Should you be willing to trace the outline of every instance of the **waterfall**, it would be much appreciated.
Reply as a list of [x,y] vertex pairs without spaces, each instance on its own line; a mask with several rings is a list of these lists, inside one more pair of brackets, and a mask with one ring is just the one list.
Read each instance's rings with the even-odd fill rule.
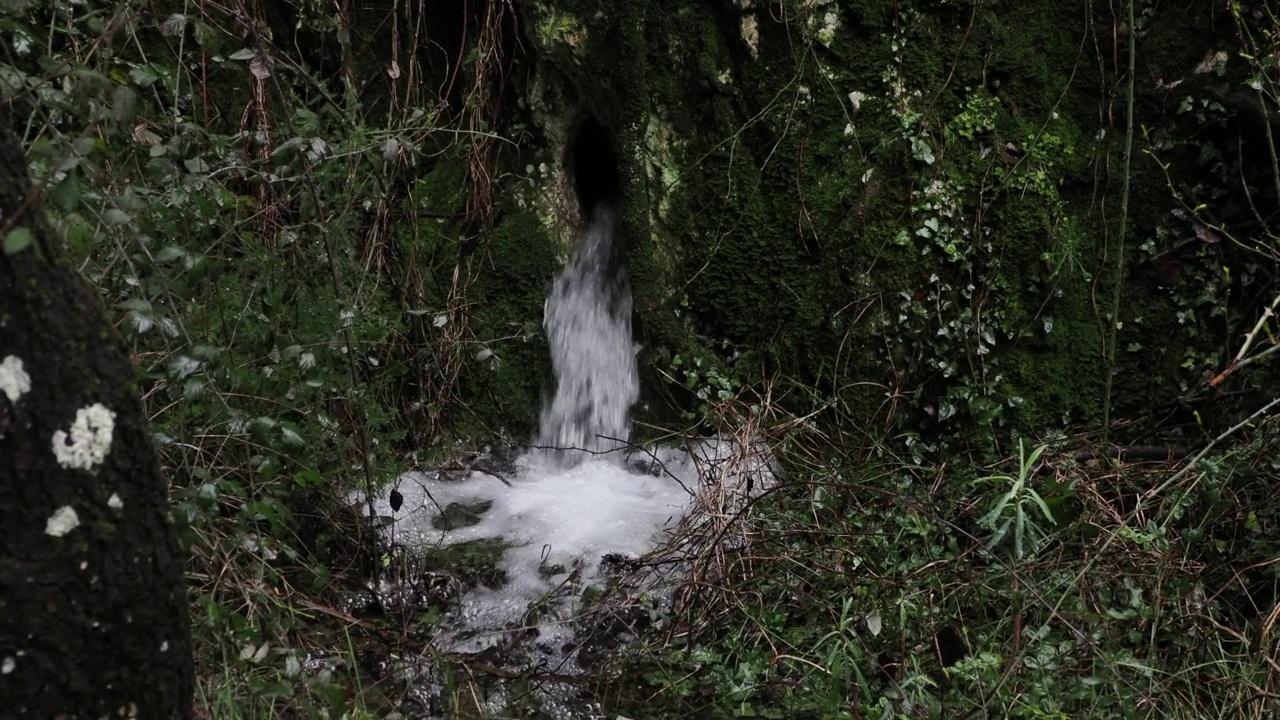
[[543,407],[538,444],[565,467],[575,465],[588,457],[610,453],[626,446],[629,430],[629,410],[639,397],[639,383],[631,326],[632,302],[630,289],[615,246],[615,236],[618,231],[618,210],[609,203],[599,203],[561,275],[557,278],[545,302],[543,326],[549,341],[556,385],[553,397]]

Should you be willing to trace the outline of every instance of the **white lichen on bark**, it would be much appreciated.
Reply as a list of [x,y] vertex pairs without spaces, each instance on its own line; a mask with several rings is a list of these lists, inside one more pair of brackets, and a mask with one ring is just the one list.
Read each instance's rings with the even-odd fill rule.
[[75,509],[69,506],[65,506],[55,511],[47,520],[45,533],[53,537],[62,537],[80,525],[79,519]]
[[11,355],[4,358],[3,362],[0,362],[0,390],[8,399],[11,404],[16,404],[19,398],[31,389],[31,376],[24,371],[23,360]]
[[104,462],[112,442],[115,414],[100,403],[79,409],[69,434],[61,430],[55,432],[52,439],[53,451],[58,461],[63,467],[75,469],[90,470]]
[[747,14],[742,17],[741,22],[741,37],[746,44],[753,59],[758,58],[759,31],[757,17],[753,14]]

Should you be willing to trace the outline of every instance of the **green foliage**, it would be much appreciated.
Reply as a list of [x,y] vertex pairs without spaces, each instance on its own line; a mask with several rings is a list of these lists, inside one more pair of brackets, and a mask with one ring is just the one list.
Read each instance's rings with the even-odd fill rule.
[[[1275,550],[1266,534],[1275,513],[1239,514],[1239,498],[1221,499],[1224,475],[1262,507],[1274,507],[1275,488],[1260,481],[1277,436],[1270,422],[1243,443],[1244,452],[1214,457],[1187,491],[1176,491],[1146,518],[1124,513],[1128,496],[1150,490],[1168,471],[1081,466],[1053,446],[1040,446],[1017,457],[1017,473],[972,479],[952,476],[947,468],[911,468],[883,448],[859,457],[840,453],[850,437],[830,438],[821,467],[792,466],[790,485],[758,506],[747,524],[752,545],[735,567],[735,583],[670,616],[671,638],[628,649],[628,661],[646,670],[641,696],[650,700],[638,717],[947,717],[959,713],[1015,718],[1146,717],[1206,717],[1269,712],[1275,703],[1253,692],[1275,676],[1256,650],[1257,622],[1271,609],[1272,580],[1246,579],[1212,567],[1228,557],[1230,544],[1247,542],[1260,553]],[[1055,543],[1036,542],[1052,527]],[[724,618],[709,627],[705,617]]]
[[687,359],[684,355],[677,354],[671,360],[671,370],[676,376],[667,375],[667,381],[694,395],[696,409],[685,411],[684,418],[689,423],[708,423],[708,427],[714,429],[718,418],[715,411],[716,406],[735,397],[740,387],[740,382],[725,370],[714,356],[696,353]]
[[481,250],[484,273],[468,293],[475,305],[468,313],[478,341],[473,358],[477,361],[459,378],[461,392],[469,399],[464,415],[453,428],[465,437],[531,437],[535,430],[542,390],[552,381],[549,354],[540,322],[545,294],[558,268],[557,246],[530,213],[516,212],[507,215],[491,234],[487,244]]
[[[175,516],[193,556],[191,575],[203,703],[215,717],[274,717],[284,706],[334,718],[365,704],[354,656],[319,672],[298,665],[315,646],[333,645],[326,623],[292,606],[296,593],[321,596],[368,573],[376,543],[345,500],[351,491],[380,484],[440,449],[449,432],[481,412],[477,427],[526,431],[535,420],[544,356],[536,321],[557,257],[545,233],[521,213],[511,213],[476,254],[462,253],[468,136],[436,132],[444,119],[437,99],[413,90],[391,102],[330,91],[339,76],[315,55],[290,56],[269,42],[245,45],[235,17],[173,5],[173,14],[139,15],[134,4],[51,1],[0,9],[6,48],[0,56],[0,84],[13,117],[21,118],[33,176],[70,255],[97,287],[131,345],[157,448],[174,485]],[[349,43],[349,29],[331,7],[281,2],[256,21]],[[13,227],[3,240],[6,254],[29,251],[30,234]]]

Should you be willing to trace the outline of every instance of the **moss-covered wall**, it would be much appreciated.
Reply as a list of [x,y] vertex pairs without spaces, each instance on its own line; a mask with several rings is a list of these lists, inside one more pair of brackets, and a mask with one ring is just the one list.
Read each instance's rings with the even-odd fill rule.
[[[818,389],[811,403],[830,402],[863,422],[888,405],[906,411],[907,427],[938,437],[1000,425],[1038,431],[1102,417],[1123,173],[1125,40],[1109,6],[1042,1],[915,3],[898,0],[584,3],[573,0],[532,2],[540,60],[563,71],[619,133],[630,178],[631,267],[649,392],[677,356],[699,356],[749,384],[774,374]],[[1192,379],[1182,347],[1206,348],[1205,337],[1175,320],[1180,301],[1150,281],[1136,248],[1166,222],[1173,203],[1159,165],[1145,156],[1142,135],[1136,145],[1114,400],[1119,415],[1174,401]],[[1218,16],[1208,2],[1183,12],[1142,6],[1138,84],[1140,129],[1168,124],[1158,85],[1189,74],[1210,44],[1202,30]]]

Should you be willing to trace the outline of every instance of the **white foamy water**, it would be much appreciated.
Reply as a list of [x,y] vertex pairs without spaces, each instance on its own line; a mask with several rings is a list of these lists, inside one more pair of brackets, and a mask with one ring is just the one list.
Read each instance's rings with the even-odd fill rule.
[[[390,528],[395,540],[421,553],[469,542],[498,539],[506,547],[497,563],[507,582],[495,587],[477,586],[463,596],[460,608],[442,624],[436,645],[455,651],[479,651],[499,640],[504,632],[521,625],[529,608],[555,594],[557,599],[541,605],[537,623],[539,643],[567,641],[583,589],[606,582],[600,561],[608,553],[638,558],[656,547],[693,507],[705,515],[699,522],[736,513],[747,496],[757,495],[775,482],[776,468],[763,446],[744,447],[731,440],[710,438],[695,442],[688,450],[664,447],[633,453],[634,463],[624,463],[616,453],[565,468],[561,460],[534,449],[517,459],[515,473],[501,476],[475,470],[461,479],[441,479],[437,473],[407,473],[396,483],[404,501],[398,512],[391,509],[384,495],[374,499],[375,514],[395,518]],[[447,528],[442,513],[458,520],[457,508],[488,506],[470,526]],[[728,508],[707,502],[707,498],[738,498],[737,506]]]
[[[690,497],[677,480],[668,475],[637,473],[612,460],[588,460],[566,469],[537,452],[529,452],[517,461],[517,473],[506,481],[478,471],[459,481],[441,480],[433,474],[406,474],[398,485],[404,501],[394,527],[396,538],[410,547],[424,550],[480,540],[500,540],[506,547],[498,564],[508,580],[499,587],[476,587],[464,595],[458,615],[446,624],[441,643],[455,650],[479,650],[498,638],[498,633],[520,623],[528,607],[572,580],[569,596],[580,596],[585,587],[603,582],[599,559],[610,552],[635,557],[648,552],[683,515]],[[474,507],[482,503],[490,505],[473,525],[449,530],[439,528],[441,510],[456,506]],[[569,619],[574,603],[560,599],[557,612],[542,612],[539,624],[542,636],[560,635],[558,624]],[[379,514],[391,514],[384,499],[376,500]]]

